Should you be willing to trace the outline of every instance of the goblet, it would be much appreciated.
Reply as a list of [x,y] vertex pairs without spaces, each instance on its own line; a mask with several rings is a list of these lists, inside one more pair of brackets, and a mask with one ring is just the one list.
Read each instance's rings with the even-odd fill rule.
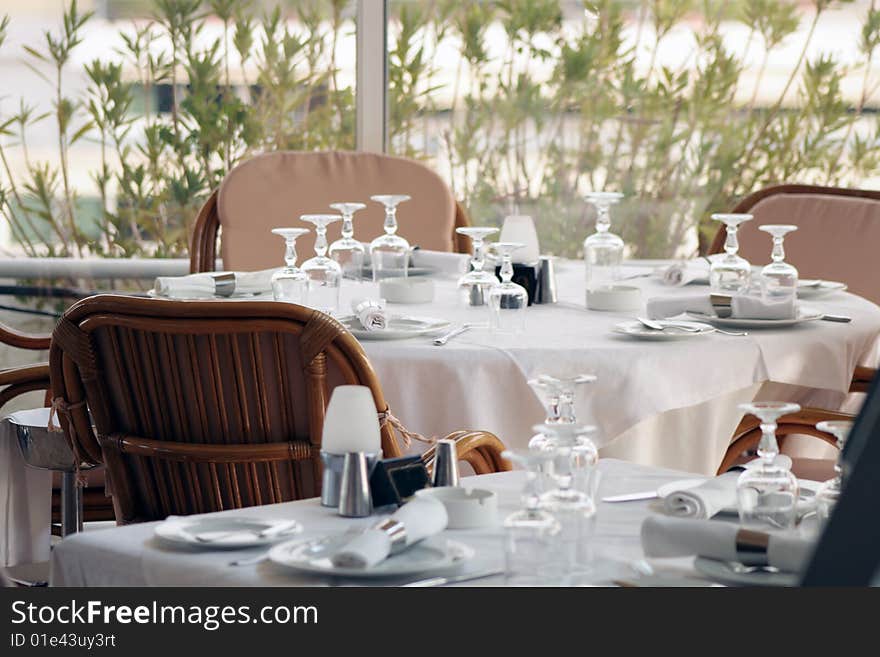
[[409,242],[401,236],[397,235],[398,226],[396,214],[399,203],[411,200],[409,195],[374,195],[371,200],[384,204],[386,212],[384,224],[385,234],[376,238],[371,242],[370,249],[371,260],[374,283],[384,278],[403,277],[408,276],[408,266],[411,249]]
[[353,219],[356,212],[365,208],[366,204],[355,202],[331,203],[330,208],[338,211],[342,216],[341,238],[334,241],[329,248],[329,257],[340,265],[345,278],[358,280],[362,278],[365,248],[359,241],[354,239]]
[[751,277],[751,270],[750,263],[738,255],[739,244],[737,237],[738,228],[742,223],[754,219],[752,214],[742,214],[720,213],[711,215],[712,219],[724,223],[726,227],[726,238],[724,246],[725,255],[718,258],[713,259],[710,269],[710,286],[713,291],[732,293],[742,292],[748,289]]
[[761,225],[758,229],[768,233],[773,237],[772,262],[762,268],[760,276],[762,296],[766,301],[777,301],[785,299],[796,299],[798,282],[798,270],[790,264],[785,262],[784,239],[787,234],[797,230],[797,226],[791,225]]
[[522,508],[506,517],[504,521],[505,539],[505,562],[506,584],[511,585],[546,585],[554,580],[554,569],[559,569],[560,565],[553,555],[561,525],[554,516],[540,507],[540,485],[539,474],[544,463],[553,458],[552,452],[536,449],[523,450],[507,450],[501,455],[526,469],[526,482],[521,495]]
[[827,520],[840,497],[843,483],[842,460],[842,453],[845,443],[853,424],[851,421],[822,421],[815,426],[819,430],[832,434],[836,439],[840,453],[834,467],[835,477],[823,483],[816,494],[816,512],[821,521]]
[[[546,375],[540,375],[528,381],[528,383],[536,393],[544,406],[546,411],[545,424],[551,424],[562,423],[573,424],[577,423],[575,407],[575,391],[578,385],[596,382],[596,376],[587,374],[582,374],[569,377],[557,377]],[[531,439],[528,445],[537,447],[552,443],[552,436],[542,433],[537,433]]]
[[470,306],[486,306],[488,301],[488,291],[500,282],[494,273],[484,271],[485,258],[484,241],[486,237],[499,232],[499,228],[489,227],[462,227],[455,229],[457,233],[470,237],[473,244],[473,255],[471,261],[471,270],[459,279],[458,284],[460,295],[465,305]]
[[306,293],[306,305],[329,314],[335,312],[339,305],[339,297],[342,275],[342,270],[339,264],[326,256],[328,246],[326,234],[328,225],[341,219],[341,215],[323,214],[309,214],[300,216],[300,220],[314,224],[316,233],[315,250],[316,256],[303,263],[302,269],[308,278]]
[[740,410],[758,417],[761,421],[762,436],[758,448],[759,462],[747,468],[738,478],[737,487],[738,509],[741,523],[746,526],[785,528],[793,527],[796,520],[796,508],[799,495],[799,483],[788,468],[780,466],[776,461],[779,451],[776,435],[777,421],[781,416],[799,411],[801,407],[796,403],[777,402],[755,402],[738,406]]
[[600,192],[587,193],[586,200],[594,205],[597,211],[596,232],[586,238],[583,244],[586,269],[586,286],[589,291],[593,291],[612,288],[619,277],[619,269],[623,259],[624,241],[617,235],[610,232],[610,207],[624,198],[623,194],[612,192]]
[[274,273],[271,279],[271,283],[275,300],[300,304],[305,303],[305,294],[308,277],[296,264],[297,256],[295,245],[297,239],[310,231],[303,228],[274,228],[271,232],[285,239],[285,267]]
[[596,433],[596,427],[568,423],[546,423],[533,426],[533,430],[551,437],[550,445],[546,448],[553,453],[553,478],[557,486],[541,494],[541,506],[552,512],[576,513],[590,518],[596,511],[595,500],[584,490],[577,488],[573,485],[575,480],[581,473],[575,472],[579,468],[592,468],[598,460],[598,452],[590,437]]
[[500,271],[501,283],[492,287],[489,292],[490,322],[490,331],[494,332],[515,333],[522,333],[525,329],[525,313],[528,303],[528,293],[526,289],[511,281],[514,271],[511,260],[513,252],[523,246],[518,243],[495,242],[492,246],[493,251],[502,257],[502,263]]

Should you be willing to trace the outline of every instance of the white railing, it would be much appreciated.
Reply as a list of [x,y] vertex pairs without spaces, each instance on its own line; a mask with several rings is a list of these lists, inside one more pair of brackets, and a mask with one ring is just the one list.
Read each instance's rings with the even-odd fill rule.
[[87,259],[71,258],[41,258],[21,257],[19,258],[0,258],[0,278],[11,279],[56,278],[68,277],[73,278],[116,279],[150,279],[159,276],[175,276],[189,274],[190,259],[134,258],[91,258]]

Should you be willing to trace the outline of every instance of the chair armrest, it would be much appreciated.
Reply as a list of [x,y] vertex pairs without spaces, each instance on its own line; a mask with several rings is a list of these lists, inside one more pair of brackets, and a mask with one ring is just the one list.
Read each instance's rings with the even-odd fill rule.
[[20,332],[5,325],[0,322],[0,343],[6,344],[23,349],[38,350],[48,350],[50,345],[51,335],[34,335]]
[[18,395],[37,390],[50,390],[50,378],[48,362],[33,365],[9,368],[0,370],[0,387],[4,387],[0,394],[0,408]]
[[[501,456],[505,448],[503,442],[494,434],[483,431],[472,431],[464,430],[451,433],[445,438],[455,441],[458,458],[468,463],[473,469],[476,474],[488,474],[497,472],[508,471],[512,469],[510,462]],[[433,469],[435,453],[435,447],[431,447],[421,456],[429,470]]]

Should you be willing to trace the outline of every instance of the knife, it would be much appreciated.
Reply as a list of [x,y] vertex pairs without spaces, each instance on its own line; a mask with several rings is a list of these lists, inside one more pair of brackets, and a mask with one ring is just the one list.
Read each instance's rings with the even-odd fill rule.
[[620,495],[605,497],[601,498],[601,501],[610,503],[634,501],[654,499],[659,497],[656,491],[645,491]]
[[427,587],[442,586],[453,583],[472,581],[504,574],[504,570],[496,570],[484,571],[476,573],[470,573],[453,576],[432,578],[413,581],[402,585],[402,587]]

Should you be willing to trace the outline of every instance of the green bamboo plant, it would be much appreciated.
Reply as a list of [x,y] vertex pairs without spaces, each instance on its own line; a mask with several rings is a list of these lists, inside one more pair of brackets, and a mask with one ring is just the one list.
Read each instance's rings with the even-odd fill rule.
[[[807,56],[821,18],[846,0],[815,0],[807,16],[790,0],[391,0],[388,80],[391,152],[425,160],[445,177],[476,223],[498,223],[514,204],[536,216],[544,250],[575,257],[593,219],[581,196],[591,189],[615,189],[628,195],[614,219],[635,257],[673,256],[696,233],[702,248],[713,229],[705,219],[761,186],[786,181],[858,186],[880,173],[880,121],[870,111],[876,99],[872,71],[880,42],[880,11],[872,1],[857,35],[861,61],[853,65],[863,84],[856,103],[845,103],[840,85],[848,69],[828,55]],[[47,31],[41,44],[27,47],[24,56],[36,75],[53,88],[52,107],[34,107],[23,100],[0,118],[0,210],[14,238],[29,256],[184,257],[197,210],[229,169],[245,158],[268,149],[353,149],[355,90],[340,78],[339,40],[355,30],[350,0],[304,0],[275,5],[259,0],[151,0],[152,20],[121,24],[116,51],[85,66],[89,89],[77,97],[65,90],[65,75],[91,17],[70,0],[59,31]],[[758,103],[771,55],[800,38],[797,62],[776,98]],[[762,48],[756,80],[747,81],[743,60],[722,37],[722,22],[739,21],[749,28],[745,51]],[[93,190],[73,189],[70,159],[87,139],[100,147],[100,164],[91,174]],[[50,120],[58,142],[56,159],[35,161],[28,150],[28,132]],[[664,63],[659,55],[666,40],[689,30],[694,45],[680,63]],[[208,20],[222,22],[222,37],[202,39]],[[24,170],[11,170],[12,150],[22,154]],[[0,48],[11,23],[0,20]],[[167,108],[155,106],[158,91],[166,94]],[[583,19],[570,19],[576,5]]]

